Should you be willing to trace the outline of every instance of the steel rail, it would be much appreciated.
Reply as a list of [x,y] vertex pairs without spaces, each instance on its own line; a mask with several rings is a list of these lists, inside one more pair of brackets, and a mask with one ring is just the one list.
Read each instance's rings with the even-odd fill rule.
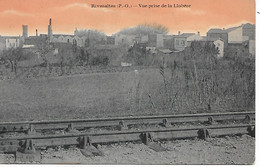
[[238,125],[219,125],[203,126],[199,126],[184,128],[171,128],[157,129],[135,130],[109,131],[104,132],[90,133],[76,133],[56,135],[29,135],[21,137],[0,138],[0,152],[15,152],[19,148],[23,147],[27,140],[31,140],[35,148],[45,147],[52,146],[77,145],[81,145],[85,136],[91,139],[91,143],[95,144],[112,143],[119,142],[138,141],[142,141],[142,136],[149,133],[153,140],[171,139],[190,138],[199,137],[207,134],[203,134],[205,130],[212,137],[227,135],[248,134],[253,136],[255,124],[240,124]]
[[31,128],[35,130],[64,129],[69,127],[67,126],[71,126],[76,129],[89,128],[97,127],[114,126],[118,126],[120,122],[126,125],[143,124],[157,124],[162,123],[166,120],[168,123],[172,123],[195,122],[205,122],[210,118],[216,121],[229,120],[242,120],[246,117],[254,119],[255,117],[255,112],[250,111],[248,112],[238,112],[216,113],[207,113],[193,114],[171,115],[147,116],[120,117],[99,118],[87,119],[79,119],[61,120],[39,121],[35,121],[13,122],[4,122],[0,123],[0,133],[7,132],[17,132],[26,131]]

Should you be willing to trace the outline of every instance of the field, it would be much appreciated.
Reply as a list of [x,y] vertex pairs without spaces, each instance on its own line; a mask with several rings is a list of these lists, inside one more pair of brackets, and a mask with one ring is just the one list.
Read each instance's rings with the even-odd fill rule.
[[[103,73],[79,75],[60,77],[48,77],[35,79],[13,80],[0,81],[1,92],[0,95],[0,100],[1,114],[0,119],[3,121],[28,120],[36,120],[70,118],[82,118],[95,117],[114,116],[143,114],[131,108],[136,95],[136,84],[140,81],[145,82],[146,86],[142,88],[143,93],[153,87],[155,87],[162,82],[158,70],[154,69],[134,71],[127,72]],[[154,114],[149,109],[145,114]]]
[[[173,72],[169,69],[165,69],[162,76],[160,69],[152,68],[146,69],[133,69],[126,71],[118,72],[103,72],[83,74],[77,74],[65,76],[43,76],[28,78],[24,78],[18,77],[11,80],[4,80],[0,81],[0,104],[1,110],[0,121],[7,121],[38,120],[67,119],[81,118],[102,117],[141,115],[164,114],[177,114],[203,112],[216,112],[232,110],[235,111],[252,108],[246,108],[245,96],[240,95],[241,91],[237,93],[233,92],[234,87],[230,87],[229,73],[225,71],[220,72],[218,81],[223,86],[218,91],[220,92],[228,88],[232,88],[232,92],[224,96],[222,94],[215,96],[215,100],[211,104],[211,109],[208,109],[207,102],[207,94],[202,94],[200,100],[195,93],[191,82],[186,82],[182,69]],[[236,89],[241,89],[243,85],[243,81],[238,80]]]

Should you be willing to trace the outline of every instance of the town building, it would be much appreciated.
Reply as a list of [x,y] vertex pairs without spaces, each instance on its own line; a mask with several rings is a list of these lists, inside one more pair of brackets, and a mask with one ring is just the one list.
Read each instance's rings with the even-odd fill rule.
[[179,35],[174,36],[174,49],[179,51],[183,51],[186,47],[190,46],[191,42],[194,41],[198,41],[202,39],[201,35],[200,37],[200,33],[199,31],[196,35],[196,33],[182,33],[182,35],[179,31],[178,34]]
[[150,47],[163,48],[164,36],[163,34],[149,34],[148,37],[148,46]]
[[21,37],[13,36],[6,36],[5,39],[5,47],[6,49],[13,48],[17,48],[21,46],[21,41],[22,41]]
[[255,25],[248,23],[247,24],[243,24],[239,26],[226,29],[210,29],[207,33],[207,37],[210,38],[221,38],[224,42],[224,48],[230,47],[231,49],[237,48],[237,52],[243,48],[245,49],[244,45],[248,46],[245,48],[247,49],[249,54],[254,55],[255,55]]
[[165,36],[163,43],[164,48],[169,49],[173,51],[175,50],[174,42],[175,40],[176,35],[169,35]]

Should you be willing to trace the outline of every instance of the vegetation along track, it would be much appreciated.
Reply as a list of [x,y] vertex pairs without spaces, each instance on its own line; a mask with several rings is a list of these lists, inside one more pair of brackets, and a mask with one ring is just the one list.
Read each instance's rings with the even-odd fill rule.
[[[196,137],[204,139],[207,139],[211,137],[230,135],[247,134],[253,136],[255,135],[255,127],[254,123],[255,112],[231,112],[229,113],[194,114],[180,115],[143,116],[141,117],[124,117],[108,118],[76,120],[58,121],[19,122],[1,123],[0,128],[2,135],[0,138],[0,152],[7,153],[16,153],[16,157],[34,162],[36,155],[41,156],[36,153],[39,148],[58,146],[67,146],[74,145],[79,146],[83,151],[81,153],[88,156],[93,155],[102,155],[98,148],[91,145],[107,143],[124,142],[132,141],[137,142],[142,142],[146,144],[151,148],[158,151],[166,150],[159,145],[154,143],[153,141],[185,138],[192,138]],[[111,130],[95,132],[82,132],[75,130],[90,127],[115,126],[113,125],[119,126],[121,130]],[[176,127],[172,127],[169,125],[179,122],[193,122],[196,121],[207,121],[211,123],[206,126]],[[134,124],[142,124],[144,123],[154,124],[159,123],[165,126],[163,128],[131,129],[127,129],[127,125]],[[61,129],[64,128],[70,129],[69,133],[41,135],[34,132],[38,130]],[[224,120],[243,120],[238,124],[215,124],[212,122],[222,121]],[[15,131],[24,131],[29,132],[25,135],[17,136],[9,136],[4,132],[13,132]]]

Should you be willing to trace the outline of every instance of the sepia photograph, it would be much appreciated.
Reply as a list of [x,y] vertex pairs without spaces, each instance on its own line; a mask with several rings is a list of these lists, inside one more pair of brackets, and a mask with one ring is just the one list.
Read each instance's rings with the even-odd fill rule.
[[74,165],[78,164],[91,165],[253,165],[255,161],[255,118],[256,74],[255,70],[256,46],[256,16],[260,14],[256,9],[255,0],[0,0],[0,164],[31,164]]

